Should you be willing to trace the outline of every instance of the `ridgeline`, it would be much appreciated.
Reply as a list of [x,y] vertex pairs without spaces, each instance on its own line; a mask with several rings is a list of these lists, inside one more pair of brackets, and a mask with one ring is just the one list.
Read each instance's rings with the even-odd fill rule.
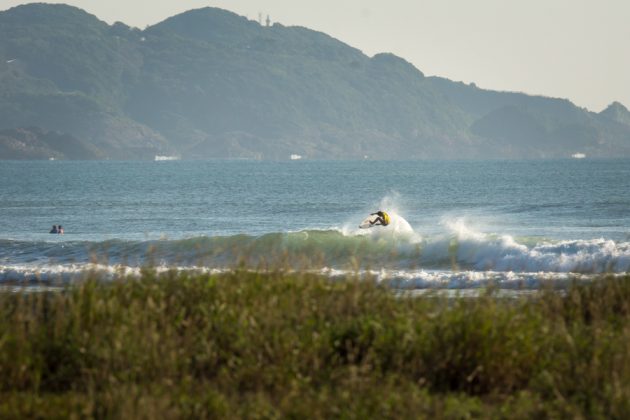
[[[176,155],[189,159],[226,158],[287,159],[292,153],[315,159],[513,158],[560,158],[579,152],[591,157],[630,157],[630,111],[617,102],[599,114],[575,106],[571,101],[516,93],[491,91],[441,78],[427,76],[403,59],[387,53],[369,56],[327,35],[301,27],[265,26],[221,9],[207,8],[185,12],[141,31],[118,22],[110,25],[77,8],[64,5],[28,4],[0,12],[0,131],[0,159],[58,158],[63,159],[151,159],[156,155]],[[68,142],[41,140],[46,134]],[[24,142],[24,132],[30,132],[28,144]]]

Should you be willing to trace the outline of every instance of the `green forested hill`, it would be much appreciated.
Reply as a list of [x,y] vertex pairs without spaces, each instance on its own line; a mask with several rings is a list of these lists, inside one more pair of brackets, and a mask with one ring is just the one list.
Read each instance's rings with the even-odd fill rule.
[[106,24],[78,9],[66,6],[34,4],[14,8],[0,14],[0,129],[34,126],[67,133],[95,146],[105,158],[142,158],[156,150],[170,150],[170,145],[160,134],[128,117],[122,108],[126,102],[126,80],[131,78],[130,74],[139,70],[141,59],[133,45],[112,35],[112,29]]
[[[624,123],[623,108],[597,114],[576,107],[568,101],[513,93],[488,91],[438,78],[428,77],[403,59],[387,53],[371,57],[325,34],[300,27],[264,26],[221,9],[205,8],[180,14],[142,31],[119,22],[111,26],[77,8],[61,5],[31,4],[0,12],[0,129],[13,130],[28,126],[66,134],[86,145],[97,158],[151,158],[156,154],[176,154],[188,158],[240,157],[284,160],[294,153],[311,158],[389,158],[564,157],[580,151],[594,156],[630,156],[630,125]],[[1,151],[0,159],[17,154]],[[57,156],[72,158],[67,152]]]

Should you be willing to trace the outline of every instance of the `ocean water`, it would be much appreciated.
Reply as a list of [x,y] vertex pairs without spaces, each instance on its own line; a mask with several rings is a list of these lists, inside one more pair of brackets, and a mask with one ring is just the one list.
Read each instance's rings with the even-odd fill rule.
[[[335,278],[348,273],[369,274],[397,289],[445,288],[462,290],[483,287],[490,283],[505,289],[534,289],[545,283],[561,288],[574,279],[587,279],[601,273],[623,274],[630,270],[630,160],[569,159],[537,161],[296,161],[277,162],[245,161],[80,162],[60,161],[0,161],[0,218],[0,285],[23,281],[45,284],[70,282],[82,277],[85,270],[97,271],[107,279],[119,273],[133,274],[149,264],[159,270],[184,269],[219,272],[243,263],[253,267],[282,267],[313,270]],[[386,228],[357,229],[362,219],[381,208],[392,215],[392,223]],[[64,225],[65,235],[48,234],[53,224]]]

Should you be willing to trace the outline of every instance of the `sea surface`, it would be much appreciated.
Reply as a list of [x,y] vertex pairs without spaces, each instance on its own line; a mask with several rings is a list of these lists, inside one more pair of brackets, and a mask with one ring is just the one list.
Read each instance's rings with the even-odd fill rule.
[[[45,285],[71,282],[83,277],[85,270],[96,271],[106,279],[122,274],[134,274],[144,267],[212,272],[232,269],[242,263],[250,267],[312,270],[334,278],[348,274],[370,275],[396,288],[411,290],[430,289],[475,289],[492,284],[501,289],[534,289],[546,284],[561,288],[576,279],[589,279],[600,273],[622,274],[630,271],[630,160],[569,159],[517,161],[295,161],[274,162],[238,160],[134,162],[0,161],[0,284],[33,283]],[[391,213],[392,223],[386,228],[357,229],[363,218],[380,209]],[[48,234],[53,224],[63,224],[65,235]]]

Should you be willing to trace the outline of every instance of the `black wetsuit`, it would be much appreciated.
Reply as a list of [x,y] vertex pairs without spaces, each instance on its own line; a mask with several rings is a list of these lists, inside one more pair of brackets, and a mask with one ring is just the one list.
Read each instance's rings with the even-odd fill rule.
[[380,211],[376,213],[372,213],[371,215],[376,215],[380,216],[370,225],[374,225],[379,224],[383,226],[387,226],[389,224],[386,220],[385,214],[381,211]]

